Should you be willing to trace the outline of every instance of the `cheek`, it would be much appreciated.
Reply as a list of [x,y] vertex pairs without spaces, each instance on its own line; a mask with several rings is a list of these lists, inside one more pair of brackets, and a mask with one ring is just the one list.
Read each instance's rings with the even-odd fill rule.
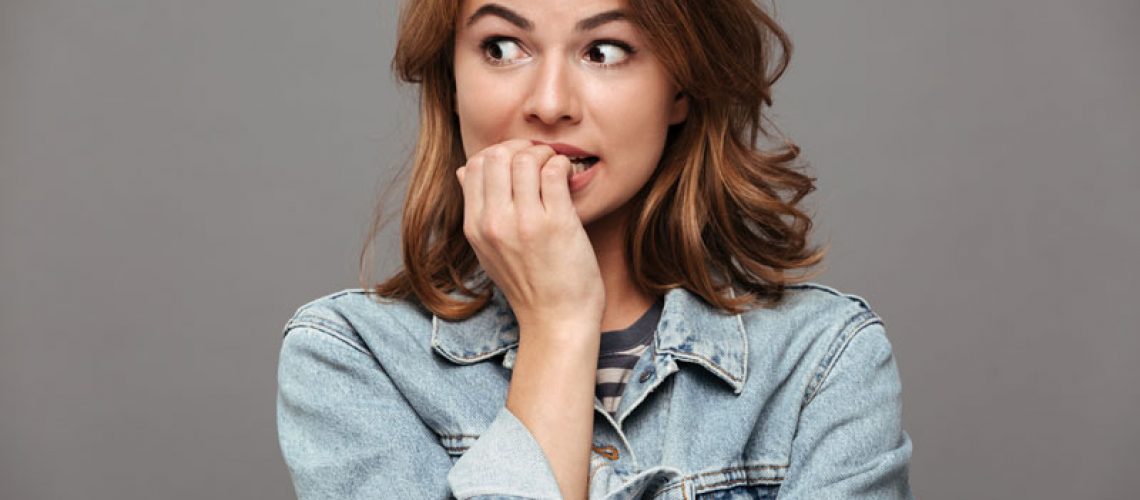
[[474,58],[462,56],[456,57],[454,66],[456,87],[455,98],[455,111],[460,124],[460,130],[465,146],[485,142],[487,134],[498,127],[504,114],[502,101],[503,90],[497,85],[495,80],[482,72]]
[[639,169],[647,168],[652,171],[660,157],[668,129],[668,111],[661,94],[653,92],[645,92],[643,86],[639,92],[609,93],[605,99],[597,100],[595,117],[608,149],[620,156],[624,163]]
[[485,89],[478,81],[465,81],[458,84],[458,90],[455,97],[456,113],[459,123],[459,129],[465,153],[469,156],[496,142],[498,131],[503,130],[503,111],[494,98],[494,89]]

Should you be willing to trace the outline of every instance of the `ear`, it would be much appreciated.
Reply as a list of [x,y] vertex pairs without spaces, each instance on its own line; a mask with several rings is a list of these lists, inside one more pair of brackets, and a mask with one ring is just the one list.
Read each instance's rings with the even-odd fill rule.
[[669,121],[670,126],[684,122],[687,117],[689,104],[689,96],[684,91],[679,91],[675,96],[674,100],[671,106]]

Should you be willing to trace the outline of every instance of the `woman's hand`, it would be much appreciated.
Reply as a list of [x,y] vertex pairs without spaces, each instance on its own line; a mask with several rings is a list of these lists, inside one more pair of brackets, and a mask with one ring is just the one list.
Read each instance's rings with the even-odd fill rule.
[[520,139],[507,141],[488,147],[471,157],[457,172],[465,200],[464,215],[464,232],[484,270],[505,295],[520,325],[520,329],[546,331],[557,325],[586,321],[600,323],[605,306],[604,289],[595,253],[573,205],[567,180],[571,169],[569,157],[556,154],[551,147]]

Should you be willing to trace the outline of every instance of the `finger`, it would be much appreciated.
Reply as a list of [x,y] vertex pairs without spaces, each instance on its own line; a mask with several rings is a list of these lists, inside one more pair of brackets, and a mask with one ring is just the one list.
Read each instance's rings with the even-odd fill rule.
[[541,199],[547,213],[552,214],[569,210],[573,211],[573,207],[569,187],[568,177],[571,169],[571,163],[568,157],[564,155],[556,155],[549,159],[541,171]]
[[464,200],[464,216],[465,224],[472,228],[474,222],[478,220],[483,210],[483,180],[482,182],[483,161],[482,157],[477,156],[469,161],[465,166],[461,168],[462,172],[461,183],[462,183]]
[[491,146],[479,154],[484,158],[483,167],[483,210],[512,210],[512,203],[511,162],[516,153],[533,144],[527,140],[511,140]]
[[540,199],[540,173],[543,166],[548,160],[556,154],[550,146],[546,145],[530,146],[513,156],[511,172],[513,198],[517,210],[521,210],[538,212],[544,210]]

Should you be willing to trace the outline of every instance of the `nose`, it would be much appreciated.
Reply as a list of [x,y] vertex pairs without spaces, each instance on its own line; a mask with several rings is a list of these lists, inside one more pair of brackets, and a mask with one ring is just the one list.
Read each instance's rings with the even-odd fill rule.
[[565,65],[561,58],[551,57],[543,60],[534,75],[524,108],[525,117],[528,122],[555,125],[561,122],[574,123],[580,120],[580,109],[576,85],[573,80],[573,71]]

